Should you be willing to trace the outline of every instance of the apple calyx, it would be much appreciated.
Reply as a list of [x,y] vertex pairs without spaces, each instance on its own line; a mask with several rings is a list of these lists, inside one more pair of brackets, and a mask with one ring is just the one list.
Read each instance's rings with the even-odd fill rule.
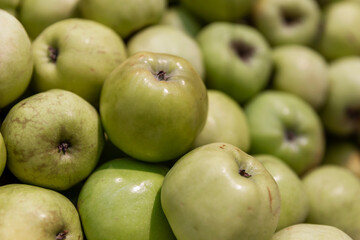
[[59,53],[59,49],[55,47],[51,46],[48,47],[48,52],[49,52],[48,56],[50,60],[50,62],[55,63],[57,62],[57,60]]
[[70,146],[70,143],[69,143],[65,141],[63,142],[61,142],[58,146],[58,150],[59,154],[61,151],[64,155],[66,153]]
[[255,52],[255,48],[249,44],[243,41],[239,40],[235,40],[230,43],[230,47],[234,50],[238,57],[240,57],[244,62],[248,62]]
[[345,109],[345,113],[348,119],[356,126],[360,123],[360,107],[358,106],[350,106]]
[[159,80],[162,81],[167,81],[169,78],[166,73],[166,72],[162,70],[153,75]]
[[303,18],[302,13],[293,9],[286,8],[282,8],[280,12],[281,12],[281,16],[284,24],[288,26],[292,26],[297,24],[301,22]]
[[240,175],[246,178],[249,178],[253,175],[248,174],[244,169],[240,169],[239,172]]
[[66,235],[68,234],[68,231],[66,230],[63,231],[58,233],[56,236],[55,240],[62,240],[66,239]]

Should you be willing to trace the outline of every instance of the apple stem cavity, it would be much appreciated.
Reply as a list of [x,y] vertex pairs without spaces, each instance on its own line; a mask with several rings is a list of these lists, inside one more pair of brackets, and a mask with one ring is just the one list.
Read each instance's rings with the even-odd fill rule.
[[48,47],[49,55],[48,54],[50,61],[50,62],[55,63],[57,62],[57,60],[59,53],[59,49],[55,47],[51,46]]
[[358,106],[354,106],[346,108],[346,115],[348,119],[351,119],[349,120],[357,125],[360,121],[360,107]]
[[161,81],[165,81],[168,80],[169,77],[167,76],[165,71],[162,70],[158,72],[159,73],[154,74],[157,79]]
[[56,236],[55,240],[62,240],[66,239],[66,235],[68,234],[68,231],[66,230],[63,231],[58,233]]
[[70,146],[71,145],[67,142],[61,142],[58,146],[58,150],[59,154],[61,151],[64,155],[66,153]]
[[284,24],[288,26],[292,26],[297,24],[301,22],[302,18],[302,13],[294,9],[283,8],[281,11],[282,21],[283,19]]
[[297,135],[295,131],[292,129],[286,129],[285,132],[285,137],[287,141],[291,142],[295,140]]
[[232,49],[236,52],[237,56],[239,57],[245,62],[249,61],[249,59],[253,56],[255,51],[254,47],[242,41],[236,40],[234,41],[232,41],[230,45]]
[[249,178],[253,175],[248,174],[244,169],[240,169],[239,172],[240,175],[246,178]]

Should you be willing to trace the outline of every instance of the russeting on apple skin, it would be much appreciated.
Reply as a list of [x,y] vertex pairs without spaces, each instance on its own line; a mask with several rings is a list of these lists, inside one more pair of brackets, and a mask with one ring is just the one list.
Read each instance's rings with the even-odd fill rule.
[[85,234],[88,240],[106,240],[123,239],[146,240],[170,240],[175,239],[171,229],[162,209],[160,199],[160,191],[164,177],[169,168],[163,166],[139,161],[129,158],[117,158],[109,161],[103,164],[94,172],[90,176],[86,181],[80,192],[77,206],[79,211]]
[[154,162],[166,161],[177,158],[188,151],[193,141],[205,125],[208,108],[208,98],[205,84],[189,62],[182,58],[174,55],[146,52],[139,52],[129,57],[108,76],[104,83],[100,100],[100,113],[105,131],[112,142],[125,153],[139,160]]
[[65,190],[85,179],[95,167],[97,163],[103,147],[104,137],[99,114],[93,106],[77,95],[68,91],[57,89],[47,91],[33,95],[19,102],[11,109],[2,123],[1,130],[7,150],[7,166],[12,173],[22,182],[40,186],[56,190]]
[[40,187],[24,184],[8,184],[0,187],[0,239],[3,240],[27,239],[27,238],[43,240],[83,240],[83,235],[79,215],[75,207],[70,200],[58,192]]
[[279,189],[273,177],[260,162],[231,144],[223,143],[213,143],[196,148],[189,152],[177,161],[165,176],[161,192],[161,202],[164,212],[175,235],[178,240],[210,240],[214,239],[231,240],[235,239],[242,240],[261,240],[270,239],[276,229],[279,219],[281,202]]

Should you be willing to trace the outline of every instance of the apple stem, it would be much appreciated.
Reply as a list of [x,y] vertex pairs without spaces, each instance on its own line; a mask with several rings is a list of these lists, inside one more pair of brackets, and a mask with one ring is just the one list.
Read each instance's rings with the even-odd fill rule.
[[68,231],[66,230],[63,231],[58,233],[56,236],[55,240],[62,240],[66,239],[66,235],[68,234]]
[[162,81],[166,80],[165,81],[169,78],[167,77],[166,76],[166,72],[162,70],[160,71],[156,74],[155,75],[158,80]]
[[56,63],[57,62],[57,58],[59,53],[59,50],[57,48],[50,46],[48,48],[50,61],[53,63]]
[[253,175],[248,174],[244,169],[240,169],[239,172],[240,175],[246,178],[249,178]]

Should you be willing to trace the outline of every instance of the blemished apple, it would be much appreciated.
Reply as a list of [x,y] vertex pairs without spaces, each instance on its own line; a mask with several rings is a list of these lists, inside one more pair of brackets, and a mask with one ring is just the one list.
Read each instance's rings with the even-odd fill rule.
[[100,100],[100,113],[104,129],[111,141],[126,154],[138,160],[154,162],[168,161],[177,158],[187,152],[196,137],[205,125],[208,108],[208,99],[206,87],[199,75],[190,63],[183,58],[174,55],[149,52],[139,52],[129,57],[108,76],[104,83]]
[[78,17],[77,7],[79,0],[45,0],[47,1],[39,0],[21,0],[21,4],[18,10],[18,18],[23,25],[29,35],[31,39],[35,39],[46,27],[58,21],[68,18]]
[[25,239],[29,238],[33,239],[50,240],[83,240],[83,235],[79,215],[75,207],[70,200],[58,192],[40,187],[24,184],[8,184],[0,187],[0,240],[6,240]]
[[353,240],[349,235],[337,228],[332,226],[319,224],[300,223],[300,224],[293,225],[283,229],[275,233],[271,239],[272,240]]
[[5,107],[19,98],[23,94],[30,83],[33,70],[33,61],[31,51],[31,41],[21,23],[12,15],[4,10],[0,9],[1,34],[0,37],[0,77],[0,109]]
[[323,127],[319,117],[313,108],[305,101],[293,94],[276,90],[267,90],[260,93],[250,100],[244,107],[245,113],[248,120],[250,132],[250,154],[268,154],[273,155],[279,158],[289,165],[298,175],[302,175],[307,171],[319,165],[323,157],[325,145],[325,136]]
[[192,146],[194,148],[211,143],[218,142],[225,142],[235,146],[246,152],[250,149],[250,134],[247,120],[243,110],[242,106],[228,95],[221,91],[210,89],[208,91],[208,110],[207,119],[204,127],[195,140]]
[[202,52],[196,40],[192,37],[187,34],[183,31],[173,26],[165,25],[154,25],[146,28],[138,32],[134,35],[128,40],[127,45],[128,55],[132,55],[138,52],[148,51],[149,52],[164,53],[179,56],[189,61],[200,76],[204,81],[204,66]]
[[[5,168],[6,164],[7,157],[6,148],[1,132],[0,133],[0,178]],[[0,125],[1,127],[1,123],[0,121]]]
[[85,179],[96,166],[103,147],[104,136],[99,115],[95,108],[86,101],[74,93],[64,90],[54,89],[33,95],[17,103],[7,114],[1,127],[1,132],[3,136],[7,151],[7,166],[12,173],[22,182],[56,190],[65,190]]
[[271,155],[265,154],[256,154],[252,156],[262,163],[274,178],[279,188],[281,199],[281,203],[280,216],[279,221],[277,227],[277,231],[295,224],[298,224],[304,222],[308,214],[309,210],[309,201],[306,194],[305,189],[301,180],[299,177],[285,162],[278,158]]
[[206,83],[208,88],[223,91],[240,103],[242,103],[251,98],[265,88],[269,80],[272,67],[272,60],[270,47],[264,37],[254,28],[248,25],[228,22],[214,22],[203,27],[196,37],[198,41],[203,54],[205,69]]
[[335,165],[323,165],[309,172],[302,180],[308,196],[310,205],[310,208],[308,216],[306,220],[307,223],[331,225],[338,228],[348,234],[354,240],[360,239],[360,179],[348,169],[344,167]]
[[265,37],[269,41],[271,45],[275,46],[289,44],[295,44],[308,45],[314,42],[319,30],[322,12],[316,0],[257,0],[254,5],[252,15],[256,27]]
[[175,235],[178,240],[198,240],[219,239],[223,240],[244,239],[261,240],[270,239],[276,229],[279,219],[281,202],[279,189],[274,179],[262,164],[254,158],[233,145],[225,143],[212,143],[197,148],[182,156],[172,167],[165,176],[161,192],[161,202],[164,212]]
[[274,74],[272,76],[272,88],[275,89],[292,93],[300,97],[310,104],[314,108],[317,110],[321,108],[326,100],[329,86],[328,65],[325,59],[319,53],[307,46],[301,45],[287,44],[289,45],[284,45],[273,48]]
[[79,10],[82,17],[96,21],[114,29],[122,38],[126,39],[134,33],[147,26],[155,24],[159,22],[167,6],[167,0],[90,0],[81,0],[79,4]]
[[99,167],[86,181],[80,192],[77,206],[78,208],[86,237],[90,240],[138,239],[147,240],[168,240],[175,239],[171,229],[162,209],[160,199],[160,191],[164,177],[169,168],[151,163],[142,162],[129,158],[120,158],[108,161]]
[[73,92],[88,101],[96,107],[98,106],[100,93],[104,80],[112,70],[123,62],[127,56],[126,47],[124,41],[112,29],[94,21],[76,18],[71,18],[56,22],[47,27],[33,42],[32,52],[34,60],[34,75],[32,83],[32,87],[39,92],[51,89],[58,88]]

